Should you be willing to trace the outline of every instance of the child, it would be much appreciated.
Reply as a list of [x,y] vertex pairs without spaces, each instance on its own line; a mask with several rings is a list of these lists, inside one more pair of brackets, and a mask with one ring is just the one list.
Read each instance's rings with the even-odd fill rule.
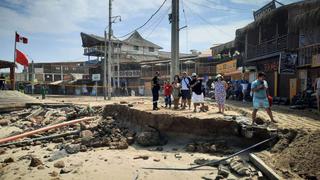
[[166,81],[165,80],[164,86],[164,90],[165,102],[165,107],[167,108],[169,104],[169,108],[171,108],[171,99],[172,89],[172,85]]

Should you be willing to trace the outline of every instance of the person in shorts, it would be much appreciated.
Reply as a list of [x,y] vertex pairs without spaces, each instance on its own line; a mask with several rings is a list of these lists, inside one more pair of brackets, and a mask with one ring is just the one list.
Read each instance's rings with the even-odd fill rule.
[[202,86],[202,79],[198,78],[196,73],[193,73],[192,75],[192,79],[190,85],[190,86],[192,89],[192,101],[194,105],[194,112],[198,111],[197,110],[197,106],[201,104],[200,111],[204,111],[204,96]]
[[191,107],[191,95],[190,88],[191,78],[189,77],[188,76],[186,72],[183,72],[181,80],[181,89],[182,105],[182,109],[185,109],[186,108],[186,104],[188,100],[188,102],[189,110]]
[[269,102],[267,93],[268,87],[267,81],[265,81],[265,77],[266,77],[265,73],[261,72],[257,74],[259,75],[258,76],[257,80],[253,81],[251,86],[251,90],[253,95],[253,105],[252,120],[252,124],[254,124],[256,119],[256,116],[258,109],[262,108],[265,109],[270,118],[272,122],[276,123],[277,121],[274,120],[273,117]]

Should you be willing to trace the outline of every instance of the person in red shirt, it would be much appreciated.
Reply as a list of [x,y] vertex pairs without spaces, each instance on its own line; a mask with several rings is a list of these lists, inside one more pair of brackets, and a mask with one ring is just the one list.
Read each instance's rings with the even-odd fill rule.
[[173,88],[171,84],[166,81],[164,83],[164,88],[165,104],[166,109],[167,108],[169,104],[169,108],[171,108],[171,96]]

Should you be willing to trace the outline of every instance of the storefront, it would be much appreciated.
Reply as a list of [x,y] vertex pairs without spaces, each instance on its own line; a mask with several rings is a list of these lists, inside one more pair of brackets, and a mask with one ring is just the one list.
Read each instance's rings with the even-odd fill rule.
[[216,68],[217,74],[220,74],[224,76],[225,80],[238,80],[242,79],[243,75],[242,74],[242,68],[237,68],[237,61],[238,60],[234,59],[232,60],[218,64],[217,64]]

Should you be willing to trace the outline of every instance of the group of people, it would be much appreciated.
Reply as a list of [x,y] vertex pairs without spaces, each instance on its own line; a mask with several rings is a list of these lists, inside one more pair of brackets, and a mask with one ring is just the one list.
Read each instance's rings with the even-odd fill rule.
[[[193,111],[196,112],[198,111],[198,106],[200,112],[206,112],[207,110],[204,105],[204,99],[205,89],[203,83],[203,78],[198,77],[197,73],[192,73],[191,77],[188,76],[187,72],[183,72],[181,76],[175,75],[172,83],[165,81],[163,87],[163,93],[165,97],[165,107],[170,109],[173,103],[173,109],[177,110],[178,109],[184,109],[188,108],[191,109],[191,103],[193,103]],[[219,106],[219,113],[224,113],[224,107],[226,96],[226,84],[223,80],[223,76],[219,75],[216,77],[217,81],[215,83],[216,98]],[[153,110],[158,110],[159,92],[161,88],[160,81],[160,76],[159,72],[156,72],[155,76],[152,80],[153,107]]]
[[[179,109],[180,100],[181,98],[181,109],[187,109],[187,105],[190,110],[191,108],[191,100],[194,105],[194,111],[197,112],[197,106],[201,104],[200,111],[204,111],[204,90],[202,84],[202,79],[198,77],[196,73],[193,73],[191,77],[188,76],[186,72],[183,72],[181,78],[179,75],[175,75],[172,83],[165,81],[163,87],[165,99],[165,108],[171,108],[173,99],[173,109]],[[159,76],[160,76],[159,72],[156,72],[155,76],[152,80],[153,107],[153,110],[158,110],[159,91],[161,87],[160,82]]]
[[[204,94],[205,90],[203,84],[203,79],[199,77],[196,73],[192,73],[191,77],[188,76],[187,72],[183,72],[181,78],[179,75],[175,75],[172,83],[165,81],[163,87],[163,93],[165,97],[165,108],[171,108],[172,102],[173,99],[173,109],[184,109],[188,108],[191,109],[191,101],[193,104],[193,111],[197,112],[197,107],[200,106],[200,112],[206,112],[207,110],[204,105]],[[266,75],[262,72],[260,72],[257,79],[251,83],[251,94],[253,101],[253,107],[252,120],[254,125],[256,117],[257,109],[264,108],[269,116],[272,122],[276,123],[277,121],[274,120],[270,106],[272,105],[269,98],[267,81],[265,79]],[[218,105],[218,113],[224,114],[225,104],[227,93],[228,84],[227,84],[222,75],[218,74],[215,78],[213,84],[215,92],[215,99]],[[152,81],[153,108],[153,110],[158,110],[159,92],[161,88],[160,77],[160,73],[157,71]]]

